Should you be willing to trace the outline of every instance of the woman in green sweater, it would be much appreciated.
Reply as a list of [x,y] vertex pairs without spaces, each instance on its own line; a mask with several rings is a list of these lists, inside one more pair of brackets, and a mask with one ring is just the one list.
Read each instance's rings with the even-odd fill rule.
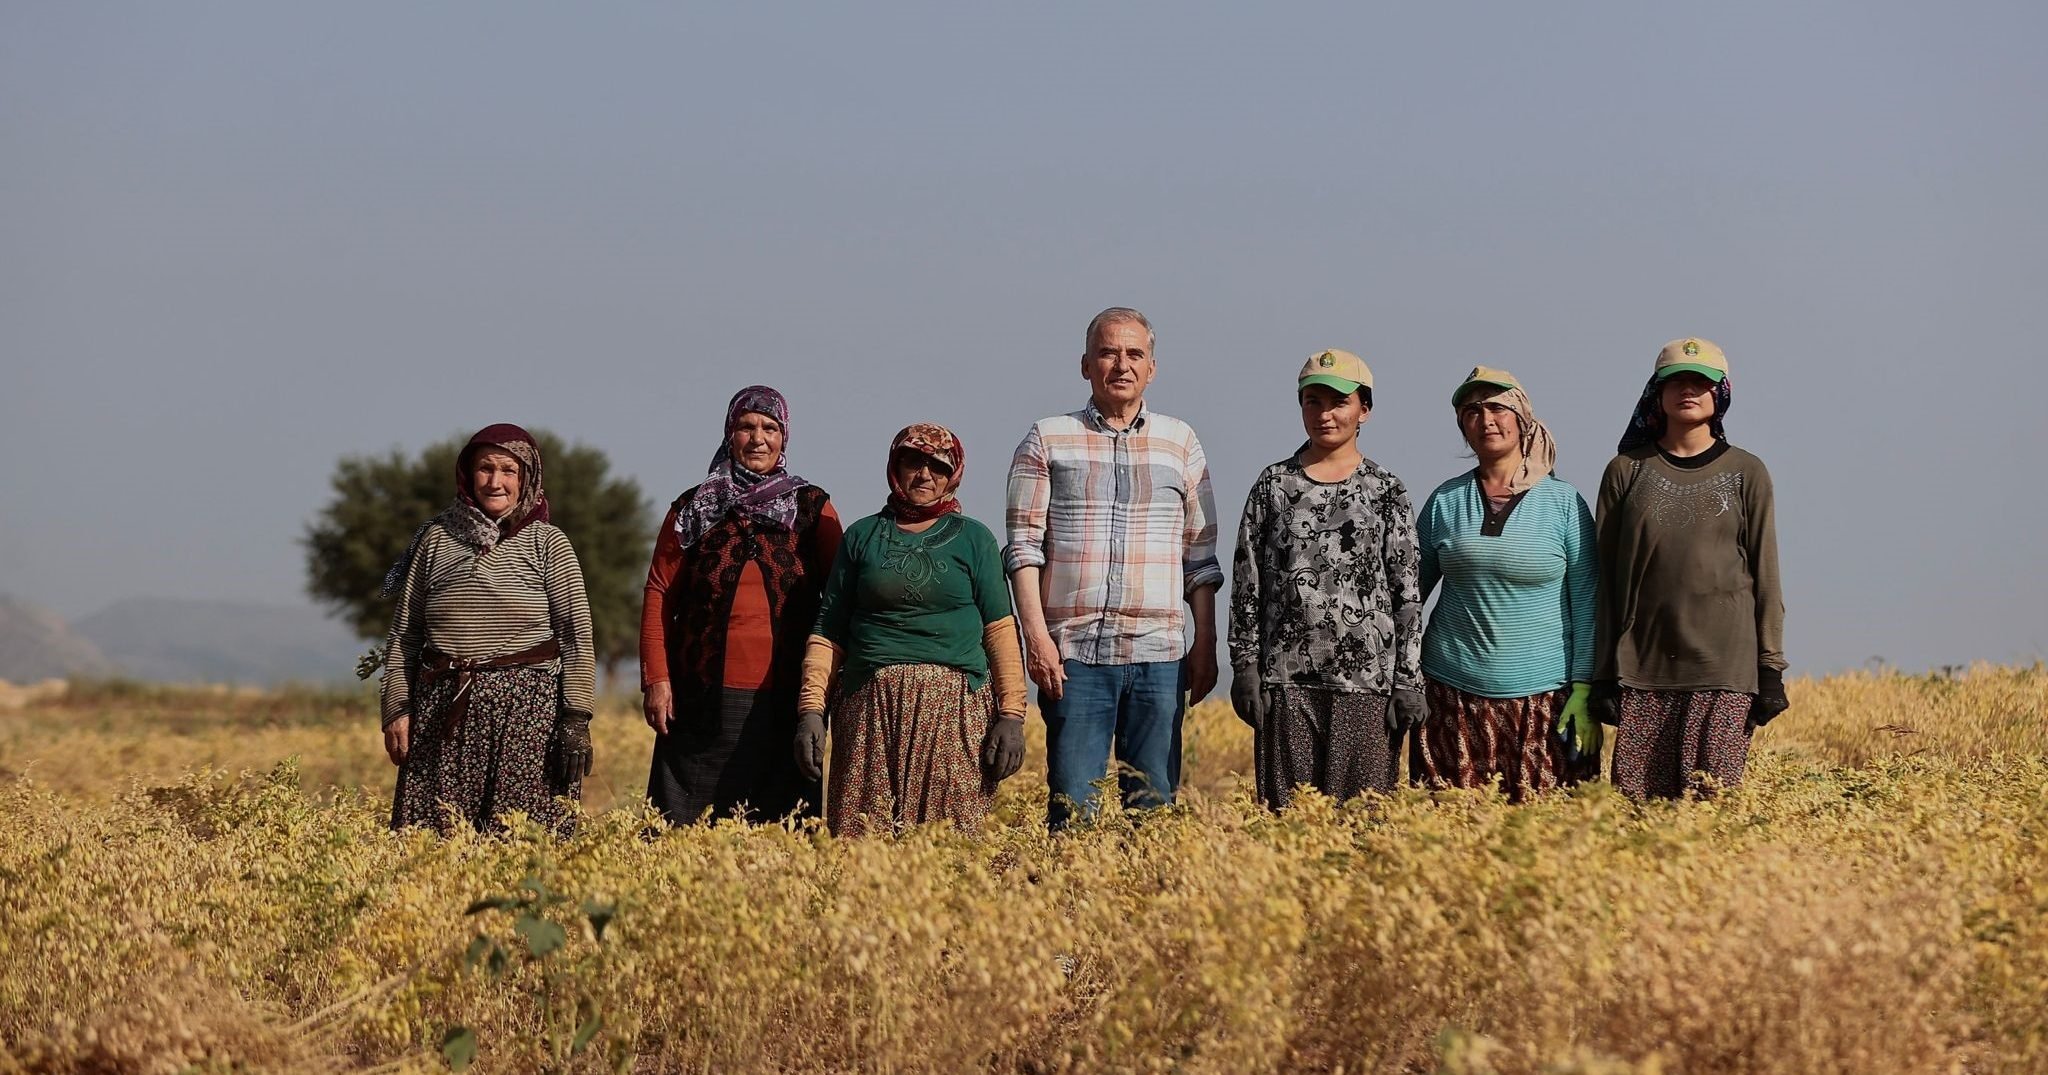
[[1783,621],[1771,477],[1759,458],[1728,443],[1723,423],[1732,399],[1726,356],[1712,342],[1690,337],[1665,345],[1601,484],[1599,499],[1600,585],[1595,710],[1604,722],[1618,725],[1611,779],[1633,798],[1668,797],[1739,784],[1745,770],[1751,732],[1788,708],[1783,685]]
[[1025,692],[1021,649],[998,545],[987,527],[961,513],[955,493],[964,475],[964,446],[944,427],[922,422],[903,429],[892,442],[886,473],[891,494],[883,510],[850,526],[840,544],[804,663],[796,753],[798,766],[812,781],[821,778],[830,714],[831,776],[824,796],[827,825],[840,836],[943,820],[973,829],[987,816],[996,784],[1022,765]]
[[1413,741],[1411,757],[1416,776],[1433,787],[1484,787],[1497,778],[1511,801],[1598,775],[1601,734],[1588,709],[1594,650],[1594,603],[1597,569],[1592,515],[1578,491],[1554,474],[1555,444],[1518,381],[1505,371],[1478,366],[1453,393],[1458,426],[1479,465],[1437,487],[1418,517],[1423,597],[1441,581],[1443,590],[1423,636],[1422,661],[1431,718]]

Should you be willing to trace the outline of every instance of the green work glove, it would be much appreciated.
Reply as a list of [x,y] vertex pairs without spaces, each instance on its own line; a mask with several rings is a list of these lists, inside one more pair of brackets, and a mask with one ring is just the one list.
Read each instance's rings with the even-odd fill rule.
[[1596,757],[1600,752],[1603,738],[1601,725],[1591,712],[1592,686],[1585,682],[1576,682],[1571,685],[1570,694],[1558,718],[1556,730],[1565,743],[1568,761],[1575,762],[1586,757]]

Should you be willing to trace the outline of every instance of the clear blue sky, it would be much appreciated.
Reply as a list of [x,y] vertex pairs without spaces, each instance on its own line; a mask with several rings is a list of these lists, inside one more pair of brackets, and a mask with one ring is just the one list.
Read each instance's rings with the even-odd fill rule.
[[2048,654],[2047,494],[2029,484],[2041,460],[2048,249],[2048,7],[2008,4],[1404,5],[932,5],[0,4],[0,588],[77,616],[126,595],[302,602],[302,533],[338,456],[419,445],[505,419],[601,446],[660,503],[701,477],[730,391],[760,380],[793,399],[792,463],[856,516],[879,505],[886,438],[910,419],[949,423],[969,444],[968,510],[999,527],[1003,465],[1030,420],[1084,400],[1077,364],[1084,322],[1104,305],[1138,305],[1160,328],[1154,406],[1192,421],[1206,444],[1227,529],[1257,469],[1299,443],[1291,376],[1309,351],[1339,345],[1366,356],[1380,383],[1363,447],[1421,494],[1466,466],[1445,397],[1475,362],[1518,372],[1562,445],[1561,474],[1590,491],[1662,341],[1697,333],[1724,345],[1736,375],[1731,438],[1765,458],[1776,478],[1794,669],[1824,671],[1881,656],[1906,667]]

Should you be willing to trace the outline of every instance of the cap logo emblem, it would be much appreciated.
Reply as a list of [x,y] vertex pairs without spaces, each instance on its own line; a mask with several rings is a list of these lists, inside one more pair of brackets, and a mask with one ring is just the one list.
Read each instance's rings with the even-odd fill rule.
[[1698,356],[1700,348],[1697,341],[1689,340],[1683,345],[1683,352],[1688,356]]
[[1326,369],[1333,368],[1336,363],[1336,361],[1333,353],[1327,351],[1318,356],[1318,363],[1320,367]]

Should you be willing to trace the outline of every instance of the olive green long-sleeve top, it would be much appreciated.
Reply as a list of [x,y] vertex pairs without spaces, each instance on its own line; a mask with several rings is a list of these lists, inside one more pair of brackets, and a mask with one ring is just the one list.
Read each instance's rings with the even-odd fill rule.
[[1756,694],[1759,667],[1784,670],[1783,621],[1772,480],[1760,458],[1723,442],[1699,456],[1677,460],[1650,444],[1616,456],[1605,469],[1598,496],[1600,584],[1596,607],[1596,679],[1618,679],[1623,686],[1654,691],[1721,690]]

